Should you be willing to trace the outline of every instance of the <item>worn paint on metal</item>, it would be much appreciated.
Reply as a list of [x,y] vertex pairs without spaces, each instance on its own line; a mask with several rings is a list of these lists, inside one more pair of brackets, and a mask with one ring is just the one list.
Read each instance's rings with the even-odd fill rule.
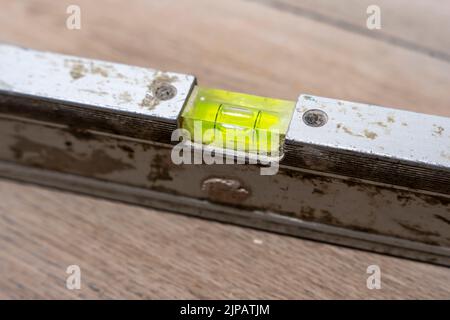
[[[29,50],[9,45],[0,45],[0,54],[2,63],[0,65],[0,90],[16,95],[38,96],[53,101],[65,102],[69,101],[73,104],[79,104],[106,111],[110,109],[133,116],[160,118],[164,121],[176,123],[179,113],[193,86],[195,78],[189,75],[158,71],[151,69],[57,54],[53,53]],[[173,99],[163,101],[155,97],[155,89],[162,83],[169,83],[175,87],[177,93]]]
[[252,165],[174,165],[170,157],[171,147],[156,146],[152,144],[98,133],[80,134],[70,131],[67,127],[29,123],[25,120],[0,118],[0,133],[2,145],[8,147],[0,149],[0,160],[16,162],[25,165],[105,180],[143,188],[231,205],[239,208],[273,213],[288,217],[335,226],[357,231],[400,238],[443,247],[450,247],[450,197],[436,196],[367,183],[343,177],[324,176],[305,171],[282,168],[277,176],[259,176],[259,167]]

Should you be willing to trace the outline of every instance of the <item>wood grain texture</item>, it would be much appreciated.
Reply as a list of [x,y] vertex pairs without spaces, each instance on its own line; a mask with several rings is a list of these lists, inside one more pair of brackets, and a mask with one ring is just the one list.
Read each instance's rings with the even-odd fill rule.
[[[447,34],[450,27],[450,10],[446,10],[448,5],[445,0],[436,0],[432,1],[422,0],[398,0],[394,1],[386,0],[347,0],[343,1],[327,0],[255,0],[273,8],[322,22],[353,33],[361,34],[374,39],[434,57],[444,61],[450,62],[450,39]],[[377,5],[381,11],[381,30],[374,32],[366,28],[367,14],[367,8],[371,5]]]
[[[132,298],[450,298],[450,269],[431,265],[182,216],[3,180],[0,184],[0,298]],[[136,1],[77,1],[82,13],[82,29],[75,32],[65,29],[66,9],[72,1],[5,1],[0,1],[0,40],[34,48],[193,74],[203,85],[295,100],[299,93],[308,93],[450,116],[450,63],[421,51],[377,39],[322,21],[262,2],[238,0],[228,1],[192,0]],[[431,18],[421,24],[421,31],[403,30],[401,21],[424,11],[434,17],[437,6],[423,7],[423,0],[408,1],[408,9],[383,0],[383,10],[400,21],[383,31],[415,43],[424,33],[433,37]],[[72,291],[65,289],[66,267],[72,264],[80,265],[82,272],[82,290]],[[382,290],[366,289],[366,267],[377,263],[382,269]],[[421,43],[428,48],[448,53],[448,44],[440,46],[440,35]],[[360,10],[354,1],[348,1],[347,11]],[[353,16],[339,15],[339,19],[353,23]],[[442,3],[442,12],[448,12],[450,4]],[[318,6],[323,15],[328,7]]]

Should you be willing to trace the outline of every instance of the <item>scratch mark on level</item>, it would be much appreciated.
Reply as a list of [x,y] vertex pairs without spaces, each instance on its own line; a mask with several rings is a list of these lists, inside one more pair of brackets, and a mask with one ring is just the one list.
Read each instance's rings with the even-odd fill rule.
[[442,135],[445,130],[442,126],[433,125],[434,129],[433,137],[434,136],[442,136]]
[[378,135],[376,133],[366,130],[364,130],[364,135],[368,138],[372,140],[376,139]]

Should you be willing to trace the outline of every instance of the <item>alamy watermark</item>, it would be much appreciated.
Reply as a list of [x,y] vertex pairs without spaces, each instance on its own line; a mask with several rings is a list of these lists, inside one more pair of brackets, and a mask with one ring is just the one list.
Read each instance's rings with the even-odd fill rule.
[[67,267],[66,272],[69,275],[66,280],[66,288],[69,290],[80,290],[81,288],[81,270],[79,266],[77,265],[71,265]]
[[81,8],[77,5],[69,5],[66,10],[66,13],[70,15],[66,18],[66,25],[67,29],[72,30],[80,30],[81,28]]
[[366,282],[367,288],[371,290],[376,289],[381,289],[381,270],[379,266],[377,265],[370,265],[369,267],[368,265],[366,272],[371,275],[368,277]]
[[381,8],[377,5],[371,5],[367,7],[366,13],[369,15],[366,21],[366,25],[369,30],[374,30],[381,29]]
[[[279,152],[280,134],[275,131],[267,132],[263,131],[256,133],[252,129],[245,133],[232,130],[221,131],[215,128],[202,130],[202,121],[194,121],[194,130],[193,137],[188,130],[181,128],[174,130],[171,137],[171,142],[178,142],[172,150],[171,155],[172,162],[177,165],[186,164],[204,164],[208,165],[221,164],[227,165],[234,164],[261,164],[260,175],[275,175],[279,169]],[[250,145],[258,148],[256,150],[248,150]]]

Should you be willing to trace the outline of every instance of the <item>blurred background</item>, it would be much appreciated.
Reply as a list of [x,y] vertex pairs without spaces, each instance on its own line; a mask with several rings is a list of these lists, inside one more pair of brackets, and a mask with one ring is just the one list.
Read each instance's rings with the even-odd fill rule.
[[[450,68],[450,4],[444,0],[376,0],[347,0],[343,1],[323,0],[233,0],[229,1],[205,0],[167,0],[161,1],[139,0],[125,1],[20,0],[16,1],[2,1],[0,40],[34,48],[120,62],[170,71],[194,74],[202,85],[295,100],[300,93],[306,93],[450,116]],[[81,13],[81,29],[69,30],[66,26],[68,5],[79,5]],[[370,30],[367,26],[367,8],[375,3],[381,10],[381,29]]]
[[[128,0],[69,0],[1,0],[0,5],[0,41],[32,48],[195,75],[201,85],[278,98],[294,100],[302,93],[387,106],[446,116],[450,116],[450,2],[443,0],[259,0]],[[0,298],[417,298],[450,297],[450,271],[445,268],[216,223],[2,180],[0,184]],[[65,288],[66,266],[75,263],[83,267],[83,291],[69,291]],[[376,263],[387,270],[383,277],[383,290],[368,291],[366,287],[366,266]],[[368,5],[378,5],[381,14],[380,29],[368,28]],[[80,7],[80,29],[68,29],[69,5]]]

